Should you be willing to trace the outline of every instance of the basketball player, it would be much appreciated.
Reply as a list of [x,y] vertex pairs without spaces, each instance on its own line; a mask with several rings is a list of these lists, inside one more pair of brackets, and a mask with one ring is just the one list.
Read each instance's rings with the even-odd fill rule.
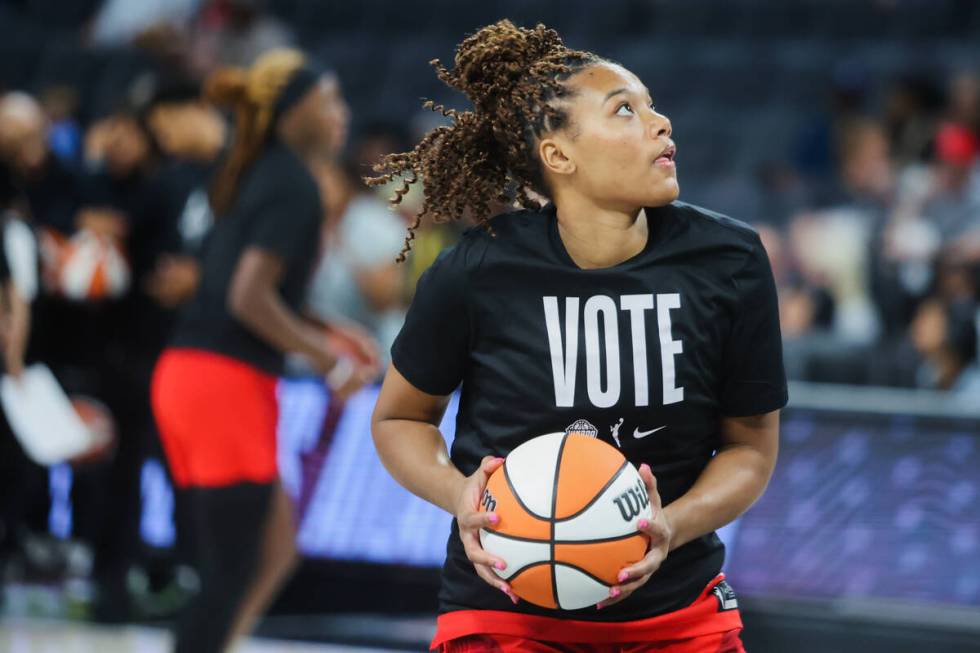
[[[720,572],[725,550],[714,532],[750,507],[766,486],[776,459],[779,410],[787,400],[775,290],[766,254],[755,231],[741,221],[676,201],[679,193],[670,120],[656,110],[648,90],[632,72],[593,54],[565,48],[557,33],[542,26],[525,30],[503,20],[468,37],[458,47],[453,71],[436,63],[439,79],[469,96],[473,111],[444,111],[453,123],[430,132],[411,152],[387,156],[379,167],[381,182],[398,178],[425,183],[426,200],[418,218],[451,219],[470,212],[481,223],[440,256],[420,280],[405,324],[397,339],[373,418],[373,436],[384,465],[406,488],[455,515],[442,577],[438,625],[433,647],[445,652],[520,651],[649,651],[713,653],[742,651],[738,602]],[[478,530],[498,522],[495,513],[478,513],[478,502],[487,479],[510,451],[533,436],[569,428],[610,441],[639,469],[650,495],[655,518],[639,526],[651,539],[646,557],[620,571],[619,582],[596,608],[558,613],[520,601],[491,568],[505,569],[508,563],[480,549]],[[450,456],[437,427],[450,394],[462,383],[455,439]],[[487,207],[510,188],[526,209],[490,218]]]
[[342,144],[349,114],[335,78],[316,69],[296,50],[274,50],[260,57],[250,70],[222,70],[209,80],[206,93],[216,103],[233,108],[236,116],[235,139],[211,186],[211,203],[217,220],[204,246],[201,282],[155,372],[152,393],[154,411],[173,476],[193,514],[201,588],[177,628],[177,653],[221,651],[238,635],[246,633],[290,571],[295,560],[294,531],[289,504],[276,478],[276,377],[282,372],[285,353],[303,353],[326,377],[335,397],[348,395],[373,377],[374,366],[338,358],[327,346],[325,334],[297,315],[318,250],[322,213],[319,191],[309,171],[314,160],[336,152]]

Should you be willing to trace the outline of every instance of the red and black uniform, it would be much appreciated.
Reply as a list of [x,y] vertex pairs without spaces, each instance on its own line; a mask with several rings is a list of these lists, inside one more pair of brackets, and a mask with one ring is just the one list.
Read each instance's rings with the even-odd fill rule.
[[[587,422],[598,437],[617,447],[636,466],[649,463],[665,506],[689,490],[718,448],[721,417],[763,414],[783,407],[787,400],[775,287],[768,259],[756,232],[744,223],[679,201],[663,207],[646,209],[650,235],[645,248],[631,259],[605,269],[580,269],[566,251],[559,235],[555,207],[505,214],[491,220],[495,238],[481,228],[471,229],[457,245],[444,252],[422,277],[402,331],[392,348],[392,363],[412,385],[429,394],[447,395],[462,383],[452,460],[463,474],[471,475],[485,455],[504,456],[531,437]],[[713,532],[674,550],[650,580],[626,600],[606,608],[556,612],[521,601],[518,605],[480,579],[466,556],[454,522],[442,575],[438,629],[433,645],[448,651],[508,650],[504,648],[459,648],[469,636],[513,637],[573,644],[646,644],[699,637],[735,641],[718,651],[737,650],[740,622],[732,590],[719,579],[725,547]],[[728,598],[723,602],[714,600],[716,590]]]
[[286,145],[274,140],[242,176],[234,204],[226,214],[218,218],[203,246],[201,284],[180,320],[170,347],[163,353],[156,367],[151,391],[153,408],[166,456],[179,491],[178,499],[184,522],[193,533],[193,556],[201,581],[201,589],[183,615],[177,628],[176,653],[205,653],[222,650],[241,601],[253,579],[277,477],[276,452],[277,405],[275,386],[284,364],[282,354],[250,331],[228,312],[229,286],[243,252],[254,247],[279,257],[285,270],[278,290],[288,306],[297,311],[304,299],[306,285],[318,252],[322,211],[318,187],[305,166]]
[[276,479],[275,439],[276,417],[275,380],[284,367],[283,354],[264,341],[228,312],[228,289],[240,257],[247,248],[255,247],[280,257],[286,269],[279,290],[288,307],[298,311],[304,299],[307,283],[318,253],[322,213],[318,186],[304,165],[288,147],[275,140],[244,175],[236,201],[228,213],[217,220],[203,247],[201,285],[182,315],[170,347],[159,361],[153,388],[154,409],[172,471],[178,486],[219,487],[241,482],[269,483]]

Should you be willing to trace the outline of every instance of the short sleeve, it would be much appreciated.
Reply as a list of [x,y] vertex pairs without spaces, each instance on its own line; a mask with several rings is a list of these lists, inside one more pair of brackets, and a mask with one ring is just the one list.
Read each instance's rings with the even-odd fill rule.
[[319,241],[322,215],[320,202],[315,192],[272,192],[255,204],[255,208],[246,243],[278,256],[285,260],[291,260],[307,249],[311,240]]
[[34,300],[38,291],[38,278],[37,245],[33,232],[25,223],[18,219],[11,218],[5,223],[3,240],[4,258],[9,266],[8,273],[21,297],[29,303]]
[[415,295],[402,328],[392,345],[391,354],[392,365],[414,386],[425,393],[435,395],[449,395],[462,381],[469,352],[469,339],[470,329],[466,298],[466,272],[458,245],[442,252],[433,264],[421,276],[417,284]]
[[721,410],[724,415],[733,417],[763,414],[784,407],[788,400],[787,385],[783,360],[778,301],[775,285],[768,257],[759,239],[755,236],[752,250],[746,263],[733,279],[736,292],[736,313],[725,351],[725,373],[721,401]]

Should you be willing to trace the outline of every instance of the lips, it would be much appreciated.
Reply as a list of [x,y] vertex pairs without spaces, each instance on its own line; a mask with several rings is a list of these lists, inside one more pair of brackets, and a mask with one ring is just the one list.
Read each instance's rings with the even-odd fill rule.
[[666,164],[673,163],[676,152],[676,145],[670,144],[664,148],[655,160],[655,163]]

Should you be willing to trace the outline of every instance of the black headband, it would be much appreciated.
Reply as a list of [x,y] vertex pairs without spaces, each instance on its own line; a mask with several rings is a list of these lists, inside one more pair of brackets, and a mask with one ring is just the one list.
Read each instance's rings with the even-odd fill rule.
[[322,69],[308,63],[295,71],[279,95],[273,107],[273,115],[276,120],[292,107],[320,80],[324,73]]

